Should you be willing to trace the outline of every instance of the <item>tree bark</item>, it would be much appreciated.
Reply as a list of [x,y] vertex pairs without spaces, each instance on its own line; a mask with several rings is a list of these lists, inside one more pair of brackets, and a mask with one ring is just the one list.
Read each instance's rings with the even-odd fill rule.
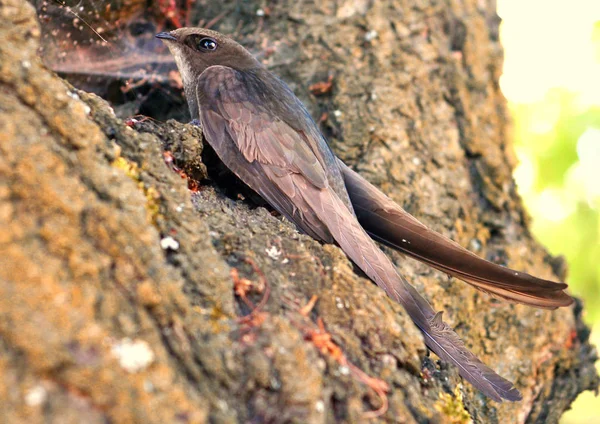
[[[32,6],[20,0],[0,0],[0,285],[0,415],[8,422],[160,422],[360,422],[388,402],[379,422],[556,422],[580,391],[597,388],[596,353],[581,318],[582,306],[546,311],[495,301],[462,283],[387,249],[401,272],[445,317],[476,355],[520,389],[524,399],[516,403],[493,403],[460,379],[457,370],[427,355],[422,337],[403,310],[355,269],[338,247],[321,244],[297,232],[292,224],[236,194],[247,192],[209,166],[207,183],[200,128],[178,123],[125,123],[99,98],[73,88],[43,66],[37,55],[40,31]],[[420,220],[484,257],[545,278],[564,279],[560,259],[550,257],[532,238],[511,176],[514,160],[509,139],[509,115],[498,85],[502,61],[495,4],[481,1],[349,0],[315,2],[284,0],[270,6],[268,17],[255,17],[263,1],[196,3],[197,18],[229,11],[219,22],[221,32],[239,31],[239,38],[264,57],[266,65],[289,82],[317,119],[323,116],[322,127],[336,153]],[[333,91],[315,98],[307,88],[332,74]],[[265,306],[253,313],[239,295],[246,286],[250,303]],[[387,395],[372,389],[376,378],[388,386]],[[179,175],[204,181],[198,189]],[[302,309],[314,295],[318,297],[313,310]],[[321,320],[334,345],[316,324]]]

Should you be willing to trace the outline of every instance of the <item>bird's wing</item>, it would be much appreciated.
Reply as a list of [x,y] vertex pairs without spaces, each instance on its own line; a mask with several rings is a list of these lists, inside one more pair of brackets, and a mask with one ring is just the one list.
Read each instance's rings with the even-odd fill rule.
[[[327,175],[318,157],[309,146],[302,131],[297,131],[269,112],[268,107],[260,97],[263,93],[247,90],[247,83],[237,71],[223,66],[211,66],[202,73],[198,81],[197,90],[198,102],[201,108],[200,118],[205,136],[217,154],[226,166],[277,210],[298,226],[303,231],[314,238],[327,242],[333,242],[331,235],[322,221],[299,198],[299,193],[308,185],[324,189],[328,184]],[[292,175],[302,175],[301,179],[294,184]]]
[[[510,382],[497,375],[466,348],[456,333],[441,320],[441,314],[435,312],[425,299],[399,275],[391,262],[362,228],[354,215],[338,193],[329,186],[327,172],[333,172],[320,166],[319,151],[308,146],[318,144],[305,140],[306,135],[285,123],[269,109],[267,102],[247,88],[245,77],[231,68],[216,66],[205,69],[199,80],[197,89],[201,123],[206,138],[226,166],[277,209],[286,215],[298,226],[312,235],[317,234],[323,240],[337,242],[347,255],[392,298],[401,304],[424,334],[428,347],[442,358],[456,364],[461,375],[488,396],[497,401],[504,399],[519,400],[520,395]],[[263,92],[263,97],[276,94]]]
[[548,309],[571,305],[573,299],[563,291],[568,285],[545,280],[491,263],[470,252],[451,240],[428,228],[405,211],[388,197],[338,159],[349,195],[357,217],[360,223],[373,238],[433,267],[462,280],[487,293],[511,301]]

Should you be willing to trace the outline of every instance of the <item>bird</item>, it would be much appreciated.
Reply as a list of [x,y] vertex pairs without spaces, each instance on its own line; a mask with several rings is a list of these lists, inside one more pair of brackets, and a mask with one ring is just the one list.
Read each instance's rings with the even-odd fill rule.
[[184,91],[192,118],[202,126],[204,136],[223,164],[276,210],[296,225],[299,230],[321,242],[337,244],[354,263],[392,299],[401,304],[423,335],[426,345],[442,359],[457,366],[460,375],[487,396],[497,402],[522,400],[522,396],[510,381],[500,376],[470,352],[455,331],[442,320],[442,311],[436,311],[400,273],[376,242],[382,243],[472,285],[478,289],[509,301],[549,309],[570,305],[574,300],[564,291],[568,285],[538,278],[491,263],[470,252],[451,240],[425,226],[377,188],[337,158],[308,111],[285,82],[265,68],[250,52],[231,38],[215,31],[202,28],[180,28],[155,35],[166,44],[174,58],[182,78]]

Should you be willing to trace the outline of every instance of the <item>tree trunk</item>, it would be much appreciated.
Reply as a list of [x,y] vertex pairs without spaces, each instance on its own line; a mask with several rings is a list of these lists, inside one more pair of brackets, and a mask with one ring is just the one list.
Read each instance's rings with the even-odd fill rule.
[[[74,89],[44,67],[37,56],[40,31],[33,8],[21,0],[0,0],[0,263],[0,414],[6,422],[106,423],[247,422],[360,422],[378,410],[380,422],[556,422],[580,391],[597,387],[596,354],[581,319],[581,305],[549,312],[498,301],[386,248],[401,272],[444,315],[474,353],[523,392],[522,402],[498,404],[489,400],[461,380],[456,369],[429,356],[419,332],[402,309],[355,269],[339,248],[321,244],[297,232],[293,225],[256,204],[229,175],[221,179],[212,165],[208,167],[212,179],[197,188],[192,181],[205,177],[200,129],[170,121],[165,124],[125,123],[99,98]],[[321,124],[336,153],[420,220],[482,256],[549,279],[564,279],[560,260],[550,257],[532,238],[511,174],[514,162],[508,136],[508,110],[498,85],[502,62],[495,5],[491,1],[345,0],[316,2],[283,0],[266,9],[262,1],[197,2],[196,13],[212,17],[226,10],[217,28],[223,32],[239,31],[239,39],[263,56],[267,66],[288,81]],[[325,80],[333,74],[333,89],[321,97],[312,96],[307,86]],[[318,298],[312,310],[304,307],[314,295]],[[255,17],[259,5],[267,16]]]

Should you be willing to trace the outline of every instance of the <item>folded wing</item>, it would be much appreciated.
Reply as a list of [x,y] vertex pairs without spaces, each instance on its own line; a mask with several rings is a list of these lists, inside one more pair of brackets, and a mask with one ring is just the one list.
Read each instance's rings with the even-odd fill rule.
[[548,309],[571,305],[573,299],[563,291],[568,285],[537,278],[528,274],[497,265],[483,259],[470,252],[451,240],[431,230],[414,218],[374,186],[344,164],[338,159],[350,198],[359,222],[373,238],[433,267],[462,280],[487,293],[510,301]]
[[[394,266],[359,224],[350,205],[347,192],[334,187],[343,185],[342,176],[332,153],[322,141],[311,138],[317,133],[316,128],[302,128],[308,125],[316,125],[311,121],[293,121],[294,114],[278,113],[279,107],[273,107],[274,97],[288,96],[282,102],[290,104],[297,101],[284,85],[272,92],[270,87],[247,75],[221,65],[206,68],[199,79],[197,89],[200,117],[206,138],[225,165],[280,212],[313,237],[329,242],[335,241],[354,262],[393,299],[400,303],[423,333],[428,347],[444,359],[450,361],[458,367],[461,375],[488,396],[497,401],[504,399],[519,400],[520,395],[510,382],[496,374],[467,349],[455,332],[442,321],[440,313],[436,313],[423,297],[398,274]],[[307,113],[301,108],[299,120],[305,119]]]

